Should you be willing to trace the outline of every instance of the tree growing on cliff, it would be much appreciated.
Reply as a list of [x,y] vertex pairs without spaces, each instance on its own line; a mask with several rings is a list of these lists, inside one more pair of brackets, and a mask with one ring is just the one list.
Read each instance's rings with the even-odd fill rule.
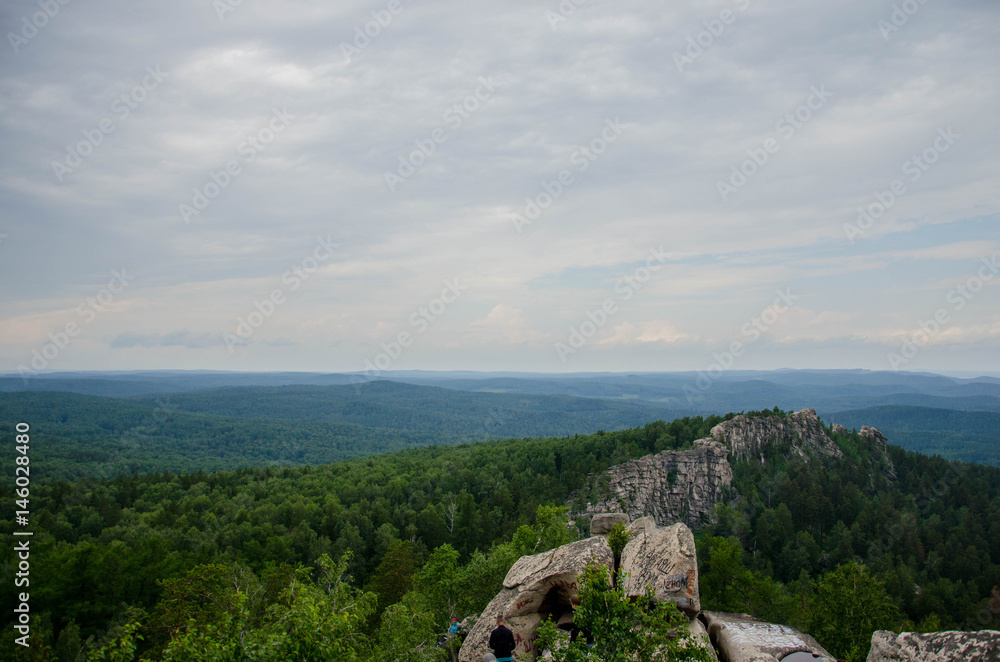
[[713,659],[701,642],[690,633],[687,619],[673,603],[657,601],[651,590],[641,599],[630,598],[624,593],[624,578],[620,574],[612,585],[605,566],[590,564],[581,577],[580,603],[574,614],[574,624],[592,635],[594,643],[589,646],[582,635],[570,643],[551,620],[544,622],[538,629],[537,649],[551,651],[554,662],[677,662],[683,661],[709,662]]

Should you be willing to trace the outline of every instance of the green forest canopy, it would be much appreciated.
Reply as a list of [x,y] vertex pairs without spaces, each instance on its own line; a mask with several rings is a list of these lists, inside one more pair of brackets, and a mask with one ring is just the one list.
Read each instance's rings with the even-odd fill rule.
[[[371,642],[392,623],[422,624],[403,631],[410,644],[440,630],[448,617],[475,614],[490,600],[516,557],[562,543],[572,534],[555,522],[555,507],[570,502],[579,510],[596,487],[587,478],[612,465],[661,450],[686,448],[724,418],[693,417],[616,432],[548,439],[518,439],[415,449],[314,467],[248,469],[215,473],[139,475],[34,486],[31,507],[34,523],[33,564],[46,569],[32,588],[32,610],[46,625],[38,631],[39,643],[70,652],[91,637],[97,642],[112,634],[145,633],[134,645],[152,659],[166,659],[166,642],[186,637],[206,647],[251,624],[265,636],[269,628],[318,615],[340,598],[358,605],[357,617],[342,627]],[[998,623],[990,593],[1000,582],[1000,469],[949,462],[889,447],[897,479],[884,475],[868,440],[848,434],[834,436],[847,455],[845,460],[796,459],[776,445],[764,462],[736,462],[733,497],[716,508],[717,523],[697,532],[704,607],[745,611],[767,619],[806,628],[821,615],[815,595],[836,595],[837,573],[868,572],[875,596],[882,589],[893,606],[892,625],[900,627],[979,629]],[[230,605],[207,618],[212,627],[190,629],[184,624],[207,605],[177,596],[178,577],[215,586],[212,605]],[[254,600],[239,608],[221,585],[255,587]],[[287,591],[309,584],[319,589],[299,599]],[[12,614],[11,594],[4,592],[3,613]],[[171,630],[163,619],[169,615],[182,624]],[[823,642],[832,650],[851,642]],[[289,582],[304,571],[310,581]],[[13,529],[7,509],[4,531]]]

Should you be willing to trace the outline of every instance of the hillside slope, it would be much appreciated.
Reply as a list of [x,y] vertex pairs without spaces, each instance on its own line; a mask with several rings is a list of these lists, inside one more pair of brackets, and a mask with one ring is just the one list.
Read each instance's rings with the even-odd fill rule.
[[902,406],[884,406],[835,413],[829,416],[830,420],[851,428],[857,429],[866,424],[877,427],[895,444],[912,451],[970,462],[1000,466],[1000,413],[984,411],[959,411],[937,408]]

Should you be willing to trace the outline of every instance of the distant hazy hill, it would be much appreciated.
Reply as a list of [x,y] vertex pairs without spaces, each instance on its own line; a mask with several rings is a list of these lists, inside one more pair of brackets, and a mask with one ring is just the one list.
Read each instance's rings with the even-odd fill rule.
[[[0,400],[0,421],[9,424],[25,421],[32,426],[34,445],[33,459],[40,480],[75,479],[89,476],[106,477],[122,473],[169,471],[208,471],[270,465],[315,465],[407,448],[506,437],[561,436],[638,426],[653,420],[677,418],[674,412],[653,404],[553,396],[483,394],[379,381],[353,386],[236,387],[131,399],[53,392],[4,393]],[[0,457],[0,468],[10,459]]]
[[850,429],[859,429],[863,425],[878,427],[889,439],[890,443],[921,453],[1000,467],[1000,413],[980,411],[959,411],[936,408],[905,406],[883,406],[850,411],[839,412],[829,416],[829,421],[839,423]]
[[27,421],[39,431],[45,478],[67,478],[128,472],[211,470],[272,464],[317,464],[404,448],[496,438],[561,436],[616,430],[684,416],[780,408],[790,410],[815,408],[824,419],[853,427],[873,424],[904,448],[1000,466],[996,426],[1000,410],[1000,379],[961,379],[931,374],[836,370],[832,371],[729,371],[699,390],[697,373],[588,373],[572,374],[391,372],[401,382],[381,380],[351,385],[357,377],[342,374],[186,372],[58,373],[25,380],[15,377],[0,378],[0,422]]
[[322,385],[345,384],[351,381],[351,376],[340,374],[304,373],[257,373],[190,371],[138,371],[134,372],[103,372],[47,373],[25,379],[11,375],[0,377],[0,392],[41,391],[57,391],[96,395],[121,396],[161,393],[172,393],[227,386],[277,386],[289,384],[307,384]]
[[[900,405],[1000,412],[1000,379],[989,377],[962,379],[933,374],[858,370],[816,370],[734,371],[713,374],[715,380],[707,382],[692,372],[652,373],[591,373],[557,374],[401,371],[383,373],[381,377],[392,381],[464,391],[498,394],[555,395],[648,402],[670,411],[691,414],[768,409],[777,406],[790,411],[813,407],[821,414],[886,405]],[[186,392],[230,386],[327,386],[348,384],[359,377],[345,374],[301,373],[255,373],[180,371],[150,371],[118,373],[49,373],[25,381],[16,376],[0,377],[0,391],[64,391],[99,395],[127,396]]]
[[[413,447],[455,443],[468,439],[445,430],[433,432],[383,429],[335,422],[214,416],[167,409],[150,403],[68,393],[5,393],[0,400],[0,421],[12,427],[15,422],[26,422],[32,427],[32,480],[73,480],[86,477],[110,477],[121,473],[182,472],[212,471],[253,466],[292,465],[315,465]],[[0,456],[0,468],[11,481],[13,455]]]
[[473,392],[384,381],[374,381],[350,386],[231,387],[170,395],[166,399],[172,407],[185,411],[236,417],[327,421],[401,430],[451,433],[472,440],[502,437],[553,436],[626,428],[658,419],[670,420],[682,415],[681,411],[651,402],[585,398],[560,395],[509,394]]

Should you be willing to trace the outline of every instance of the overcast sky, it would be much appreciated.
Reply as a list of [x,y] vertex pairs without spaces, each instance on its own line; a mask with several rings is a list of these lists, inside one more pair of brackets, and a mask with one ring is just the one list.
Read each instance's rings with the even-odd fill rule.
[[182,0],[167,2],[47,0],[7,0],[0,8],[4,44],[0,45],[0,370],[160,369],[355,371],[376,368],[563,371],[704,369],[717,360],[739,369],[796,367],[1000,371],[1000,277],[994,277],[1000,237],[1000,6],[994,1],[796,1],[501,0],[497,2]]

